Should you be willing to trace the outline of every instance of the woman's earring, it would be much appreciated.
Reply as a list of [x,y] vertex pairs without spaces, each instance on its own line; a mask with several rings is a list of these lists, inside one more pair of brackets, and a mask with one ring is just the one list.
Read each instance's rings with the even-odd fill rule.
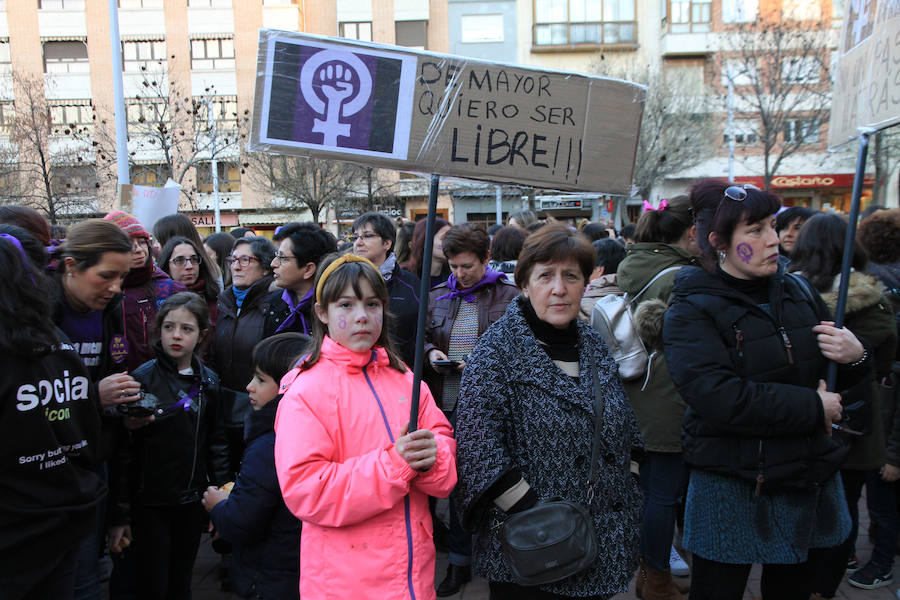
[[65,275],[68,277],[73,277],[73,274],[70,272]]
[[722,264],[724,264],[726,259],[726,255],[723,251],[719,251],[718,254],[719,258],[719,262]]

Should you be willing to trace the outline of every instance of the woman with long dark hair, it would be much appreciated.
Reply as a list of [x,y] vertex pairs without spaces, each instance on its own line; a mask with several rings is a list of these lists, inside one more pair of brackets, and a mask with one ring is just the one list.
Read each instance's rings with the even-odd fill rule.
[[[852,521],[851,532],[846,541],[831,553],[829,573],[820,578],[821,586],[816,591],[826,598],[833,598],[845,567],[853,570],[848,582],[855,587],[870,589],[891,584],[896,541],[900,528],[893,482],[900,478],[900,457],[896,452],[900,439],[900,423],[894,423],[895,401],[892,389],[882,395],[878,381],[889,381],[897,339],[893,310],[883,294],[881,282],[864,272],[868,258],[860,244],[855,242],[853,246],[852,271],[850,275],[845,325],[868,342],[874,357],[874,371],[852,389],[842,392],[843,405],[870,404],[871,408],[861,422],[850,422],[848,426],[864,431],[864,435],[851,438],[850,453],[841,467],[841,478]],[[807,279],[821,296],[832,315],[836,307],[847,224],[840,216],[821,213],[806,221],[793,247],[791,269]],[[858,503],[865,484],[870,518],[875,526],[875,541],[871,558],[861,569],[857,563],[855,545],[858,529]],[[886,440],[896,450],[892,456],[886,456]]]
[[198,294],[206,301],[209,307],[210,328],[215,326],[217,315],[216,302],[221,291],[218,278],[213,270],[214,266],[201,246],[191,239],[180,236],[174,236],[169,239],[162,248],[158,261],[161,269],[165,272],[175,281],[185,286],[187,290]]
[[646,375],[623,383],[641,429],[646,452],[639,472],[644,496],[644,508],[641,533],[642,562],[636,588],[648,599],[663,598],[678,600],[687,589],[678,587],[669,564],[681,560],[672,544],[677,514],[687,482],[687,469],[682,455],[681,425],[687,406],[675,388],[662,351],[662,324],[676,275],[683,267],[694,264],[699,253],[689,199],[684,195],[661,201],[656,209],[646,210],[638,220],[634,244],[629,244],[626,257],[617,269],[617,285],[635,300],[635,325],[651,355]]
[[[449,231],[451,224],[443,219],[437,218],[434,225],[434,235],[432,259],[430,269],[430,289],[445,281],[450,273],[446,258],[442,250],[442,241],[444,236]],[[400,266],[420,278],[422,271],[422,266],[424,258],[426,226],[426,220],[422,219],[416,223],[412,239],[410,259],[405,263]]]
[[813,590],[812,574],[824,560],[825,550],[846,540],[851,524],[838,474],[848,450],[839,435],[832,435],[841,418],[841,395],[826,390],[823,380],[829,360],[838,363],[838,390],[863,380],[871,367],[871,351],[848,329],[837,329],[828,321],[820,301],[806,293],[800,282],[785,273],[779,257],[775,218],[781,202],[777,196],[748,185],[732,185],[724,181],[704,180],[692,187],[690,195],[703,267],[684,266],[677,275],[663,330],[665,355],[672,379],[688,407],[684,417],[682,443],[690,471],[685,511],[684,547],[693,554],[691,600],[742,599],[751,565],[762,563],[762,597],[808,598]]
[[[4,368],[0,377],[0,435],[4,441],[0,453],[0,495],[4,506],[0,516],[0,587],[3,597],[11,600],[30,599],[72,599],[74,590],[79,549],[87,538],[96,534],[98,505],[106,489],[96,470],[100,423],[96,408],[97,392],[79,355],[51,318],[51,296],[44,270],[46,259],[44,244],[19,227],[0,224],[0,356]],[[41,400],[53,396],[52,404]]]

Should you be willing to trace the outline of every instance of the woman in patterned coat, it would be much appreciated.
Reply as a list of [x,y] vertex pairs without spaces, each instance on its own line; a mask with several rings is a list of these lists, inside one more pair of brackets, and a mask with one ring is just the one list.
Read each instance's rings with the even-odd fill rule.
[[[464,526],[474,531],[473,565],[476,572],[489,580],[492,599],[608,598],[626,590],[637,565],[642,497],[630,467],[632,455],[642,446],[636,420],[619,382],[616,366],[597,332],[577,320],[581,297],[594,266],[594,250],[585,236],[562,226],[548,225],[528,237],[517,264],[515,279],[523,293],[508,305],[507,311],[478,341],[464,370],[457,406],[458,484],[454,493],[461,511]],[[502,551],[497,527],[506,517],[555,496],[589,505],[600,550],[593,567],[558,582],[538,587],[524,587],[515,583]],[[598,478],[591,502],[588,487],[594,430],[594,388],[591,366],[598,367],[603,408]]]

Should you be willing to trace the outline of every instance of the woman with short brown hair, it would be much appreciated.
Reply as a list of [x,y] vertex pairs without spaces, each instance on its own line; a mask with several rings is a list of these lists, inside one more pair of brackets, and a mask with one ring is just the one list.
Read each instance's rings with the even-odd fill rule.
[[[514,275],[522,293],[509,304],[504,315],[476,343],[463,374],[457,406],[458,484],[453,496],[459,504],[464,526],[474,531],[473,565],[476,572],[489,580],[492,600],[514,599],[607,598],[625,591],[637,565],[641,495],[630,467],[632,451],[641,448],[638,426],[618,379],[617,367],[597,332],[577,319],[585,286],[594,267],[594,248],[584,235],[561,225],[548,224],[527,238]],[[596,560],[584,570],[556,582],[534,587],[522,586],[514,577],[500,542],[499,525],[509,517],[553,497],[581,503],[588,509],[599,548]],[[601,408],[601,452],[595,470],[602,475],[590,487],[595,425],[595,401]]]

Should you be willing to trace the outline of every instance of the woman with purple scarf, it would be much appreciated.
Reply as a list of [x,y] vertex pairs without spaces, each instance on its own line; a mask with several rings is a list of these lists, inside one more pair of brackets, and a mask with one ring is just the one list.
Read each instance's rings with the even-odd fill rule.
[[[507,279],[505,274],[488,268],[490,237],[484,229],[469,223],[451,227],[443,239],[443,252],[448,261],[451,273],[446,281],[430,291],[426,336],[425,352],[433,372],[426,375],[426,381],[451,423],[455,423],[455,407],[462,373],[468,356],[478,339],[490,325],[504,314],[509,303],[519,292],[514,284]],[[441,597],[455,594],[463,584],[471,580],[471,536],[463,531],[458,521],[451,496],[450,521],[450,551],[447,575],[437,588],[437,595]]]

